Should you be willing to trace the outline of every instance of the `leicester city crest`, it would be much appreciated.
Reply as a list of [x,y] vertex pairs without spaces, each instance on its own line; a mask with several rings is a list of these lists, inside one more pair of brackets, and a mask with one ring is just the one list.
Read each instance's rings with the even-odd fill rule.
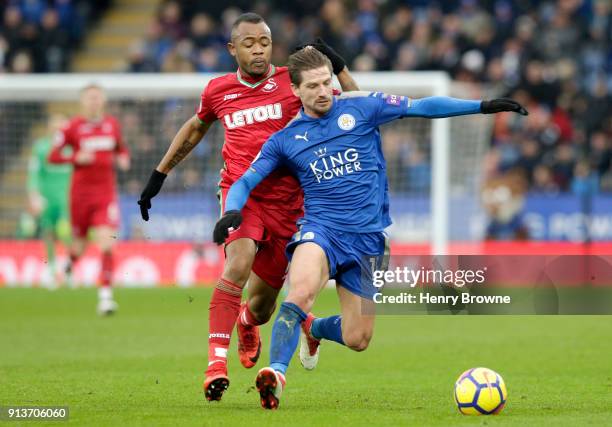
[[347,113],[340,115],[337,122],[340,129],[347,131],[353,129],[355,126],[356,121],[353,115]]

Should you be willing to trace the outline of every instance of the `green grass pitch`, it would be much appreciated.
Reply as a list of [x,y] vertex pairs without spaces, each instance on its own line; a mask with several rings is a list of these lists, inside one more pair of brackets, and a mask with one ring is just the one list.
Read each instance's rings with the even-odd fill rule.
[[[96,290],[0,289],[0,405],[69,405],[71,425],[166,425],[171,426],[280,425],[432,425],[545,426],[608,425],[612,419],[612,316],[379,316],[370,349],[362,353],[354,353],[333,343],[323,343],[319,367],[306,373],[295,358],[288,372],[288,383],[278,411],[263,411],[253,386],[256,370],[268,363],[269,325],[263,328],[264,351],[257,367],[248,371],[239,365],[234,341],[230,350],[230,387],[222,402],[206,403],[201,390],[206,360],[207,309],[210,289],[116,289],[120,311],[116,317],[100,318],[95,315]],[[505,379],[509,393],[508,403],[500,416],[468,417],[459,414],[453,402],[453,383],[461,372],[477,365],[497,370]],[[333,314],[339,305],[334,291],[323,291],[315,308],[316,314]]]

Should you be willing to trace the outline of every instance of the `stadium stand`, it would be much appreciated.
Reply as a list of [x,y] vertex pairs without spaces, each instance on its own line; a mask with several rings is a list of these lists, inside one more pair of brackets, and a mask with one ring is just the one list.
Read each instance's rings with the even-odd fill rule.
[[[280,1],[257,2],[252,9],[266,17],[276,37],[273,56],[275,63],[282,64],[296,44],[321,36],[337,48],[355,71],[394,70],[446,70],[459,82],[480,82],[490,85],[503,95],[515,97],[530,106],[531,115],[525,119],[502,115],[496,120],[488,162],[493,176],[518,167],[525,175],[533,192],[585,191],[580,182],[585,174],[600,183],[597,187],[605,191],[612,191],[612,174],[610,168],[612,129],[612,52],[611,48],[612,28],[609,2],[602,0],[583,1],[575,0],[510,2],[506,0],[488,1],[464,0],[458,2],[388,1],[361,0],[356,2],[326,1],[300,1],[288,3]],[[216,4],[170,0],[162,3],[149,25],[146,37],[133,45],[126,70],[133,72],[231,71],[235,65],[224,48],[231,23],[240,12],[248,8],[248,2],[232,1]],[[427,185],[428,159],[422,159],[422,153],[407,152],[400,155],[402,166],[418,165],[408,175],[417,175],[405,189]]]
[[87,32],[107,9],[109,5],[109,0],[94,1],[90,0],[58,0],[54,1],[36,0],[21,0],[17,1],[0,1],[0,72],[24,73],[35,72],[67,72],[73,53],[80,45]]

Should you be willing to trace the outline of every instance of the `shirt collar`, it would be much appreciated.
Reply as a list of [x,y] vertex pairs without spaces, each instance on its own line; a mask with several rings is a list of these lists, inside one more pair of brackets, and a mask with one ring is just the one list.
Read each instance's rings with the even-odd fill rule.
[[239,68],[237,69],[236,74],[238,81],[242,84],[250,88],[254,88],[258,86],[269,78],[275,74],[275,66],[272,64],[270,64],[267,72],[264,77],[260,78],[242,74]]

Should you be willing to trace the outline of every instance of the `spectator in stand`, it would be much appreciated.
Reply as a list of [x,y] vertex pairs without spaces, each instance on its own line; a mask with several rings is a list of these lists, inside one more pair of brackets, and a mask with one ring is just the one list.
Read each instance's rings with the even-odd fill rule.
[[538,164],[535,168],[533,172],[533,181],[530,190],[533,194],[534,193],[542,195],[547,195],[556,196],[559,192],[559,187],[553,178],[553,174],[551,168],[544,164]]
[[602,177],[610,171],[612,160],[612,152],[611,148],[610,135],[606,135],[603,131],[597,131],[592,134],[589,142],[590,148],[590,163],[593,170],[597,172],[600,177]]
[[171,39],[175,41],[178,41],[184,38],[187,34],[186,26],[182,19],[182,12],[180,4],[176,1],[169,0],[163,3],[160,8],[158,20],[161,25],[163,33]]
[[533,139],[525,139],[520,145],[520,156],[516,163],[517,167],[523,170],[525,176],[530,184],[533,182],[534,170],[541,160],[540,149],[538,142]]
[[5,9],[3,16],[3,24],[0,28],[0,31],[3,38],[8,44],[8,49],[5,58],[5,64],[9,64],[12,62],[12,58],[21,47],[21,35],[23,24],[22,15],[18,7],[10,6]]
[[44,57],[44,71],[49,72],[60,72],[67,69],[68,61],[68,52],[70,44],[69,34],[66,30],[59,26],[59,13],[54,9],[47,9],[43,14],[41,20],[41,39],[40,41],[42,53]]
[[10,72],[17,74],[22,74],[31,73],[34,71],[34,67],[32,57],[28,51],[19,51],[14,54],[11,61],[9,68]]
[[141,72],[145,72],[149,73],[158,72],[159,68],[154,59],[150,56],[145,43],[141,40],[135,40],[130,46],[128,52],[128,69],[127,71],[136,73]]
[[555,181],[559,186],[561,190],[566,191],[569,189],[575,166],[576,160],[576,156],[574,152],[573,147],[567,144],[564,144],[557,147],[554,153],[554,162],[552,167]]
[[81,40],[84,30],[96,15],[108,7],[109,0],[78,0],[79,7],[74,7],[73,0],[14,0],[0,3],[0,72],[62,72],[67,70],[71,50],[78,46]]
[[581,159],[576,164],[573,178],[571,184],[571,190],[573,194],[584,197],[585,196],[592,196],[598,192],[599,182],[598,184],[599,179],[596,172],[591,170],[589,162],[585,159]]

